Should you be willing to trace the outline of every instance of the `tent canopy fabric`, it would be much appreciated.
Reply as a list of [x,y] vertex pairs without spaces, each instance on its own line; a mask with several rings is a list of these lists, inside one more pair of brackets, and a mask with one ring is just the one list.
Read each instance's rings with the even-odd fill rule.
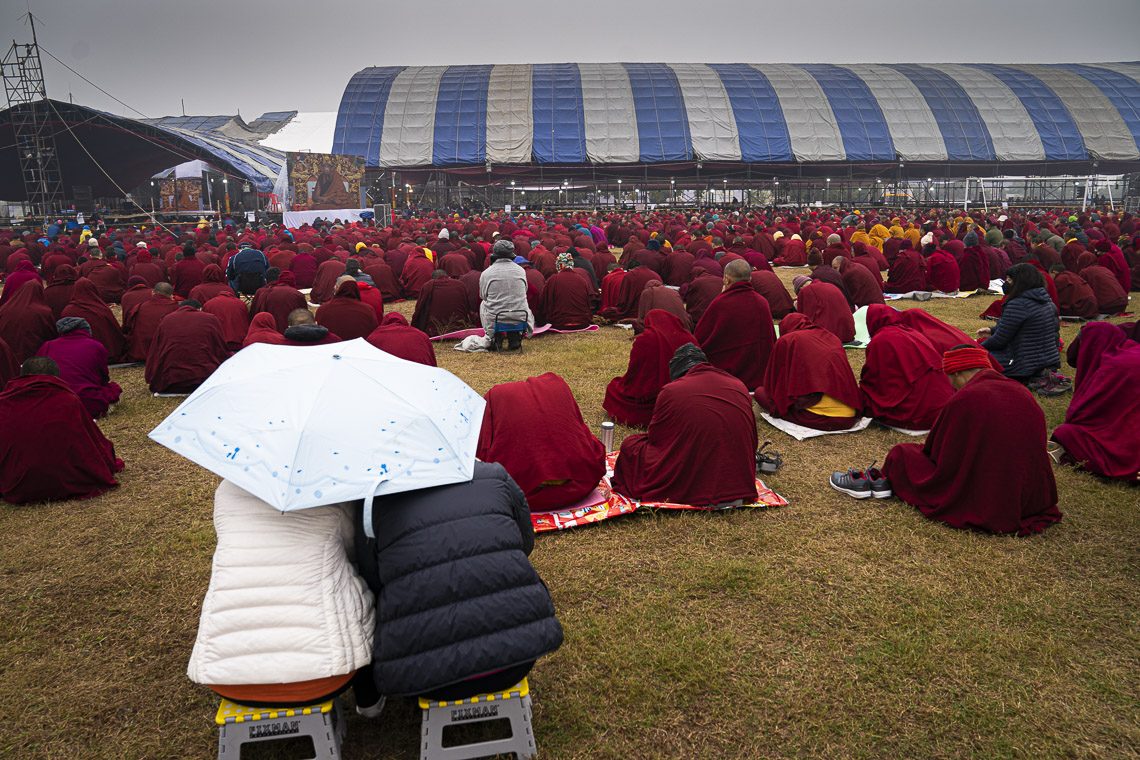
[[[233,123],[231,117],[168,117],[152,120],[133,119],[66,102],[47,100],[33,104],[56,141],[64,187],[90,186],[95,197],[120,195],[117,185],[125,191],[134,188],[164,169],[190,161],[201,160],[230,177],[248,182],[260,192],[269,192],[285,163],[284,153],[251,141],[227,136],[224,130]],[[15,141],[12,108],[0,112],[0,197],[9,200],[24,200],[24,190]]]
[[585,165],[660,164],[704,161],[785,164],[924,162],[995,163],[1140,162],[1140,67],[1132,63],[1030,65],[960,64],[759,64],[570,63],[564,64],[403,67],[370,67],[355,74],[346,87],[336,119],[332,152],[363,156],[369,167],[410,169],[457,168],[485,165]]

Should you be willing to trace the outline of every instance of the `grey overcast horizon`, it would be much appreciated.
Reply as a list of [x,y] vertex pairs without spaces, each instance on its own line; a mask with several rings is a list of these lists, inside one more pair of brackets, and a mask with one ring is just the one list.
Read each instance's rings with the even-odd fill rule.
[[[0,4],[2,37],[30,41],[30,31],[20,17],[31,7],[42,47],[121,101],[150,117],[182,113],[204,115],[240,113],[246,120],[276,110],[336,111],[346,83],[356,71],[371,65],[431,65],[631,61],[780,63],[947,62],[1037,63],[1140,61],[1140,0],[1089,0],[1077,6],[1052,0],[977,0],[893,2],[830,0],[779,3],[714,0],[681,3],[674,0],[584,0],[527,4],[497,0],[461,3],[430,0],[403,3],[277,0],[89,0],[3,0]],[[45,55],[44,66],[49,96],[131,116],[138,116]]]

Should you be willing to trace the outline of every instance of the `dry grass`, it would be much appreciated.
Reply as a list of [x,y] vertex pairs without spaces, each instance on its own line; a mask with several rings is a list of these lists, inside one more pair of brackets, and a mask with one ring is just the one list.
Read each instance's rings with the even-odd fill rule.
[[[1057,470],[1064,521],[1038,538],[1018,539],[955,531],[924,519],[899,501],[854,503],[826,487],[829,471],[882,458],[904,436],[881,429],[796,443],[761,423],[761,436],[774,438],[787,464],[769,483],[792,501],[786,509],[715,514],[640,514],[540,539],[532,558],[551,589],[567,636],[563,649],[540,662],[533,674],[537,742],[546,757],[758,757],[815,755],[837,757],[1140,756],[1140,632],[1137,625],[1140,491],[1067,469]],[[93,501],[1,508],[0,704],[7,708],[0,755],[23,758],[210,757],[214,751],[213,696],[184,677],[212,553],[211,499],[216,477],[149,442],[145,435],[177,402],[147,395],[140,368],[114,372],[125,398],[104,427],[128,465],[120,489]],[[439,346],[440,363],[479,390],[552,369],[567,378],[591,426],[601,422],[605,382],[625,369],[631,335],[605,328],[593,335],[547,337],[529,342],[521,355],[468,355]],[[408,758],[417,754],[418,712],[410,702],[397,702],[373,723],[351,715],[345,757]],[[923,307],[972,333],[988,299],[934,300]],[[1042,400],[1051,427],[1062,421],[1067,398]],[[863,353],[850,351],[857,371]]]

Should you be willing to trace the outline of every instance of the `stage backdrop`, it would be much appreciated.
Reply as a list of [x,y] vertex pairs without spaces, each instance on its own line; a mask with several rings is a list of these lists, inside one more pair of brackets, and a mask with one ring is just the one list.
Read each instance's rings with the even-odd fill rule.
[[290,209],[294,211],[313,210],[356,209],[361,207],[361,184],[364,172],[364,160],[355,156],[290,152],[287,156],[289,185],[291,196]]
[[196,211],[202,209],[201,197],[202,191],[202,180],[198,178],[180,178],[176,179],[164,179],[160,181],[160,210],[168,212],[177,211]]

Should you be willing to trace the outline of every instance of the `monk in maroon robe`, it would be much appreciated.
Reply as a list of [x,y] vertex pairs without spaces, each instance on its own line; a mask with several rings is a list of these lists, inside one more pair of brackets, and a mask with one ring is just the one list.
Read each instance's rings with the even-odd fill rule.
[[748,389],[738,379],[708,363],[699,348],[691,343],[678,349],[670,363],[670,381],[659,392],[646,433],[630,435],[622,443],[612,482],[615,491],[632,498],[647,501],[666,501],[703,507],[729,505],[735,502],[751,502],[757,498],[755,480],[756,422]]
[[923,291],[927,290],[925,263],[921,255],[909,248],[909,241],[904,241],[893,261],[890,268],[887,281],[883,288],[885,293],[907,293],[917,291]]
[[152,288],[160,282],[164,281],[166,276],[162,266],[155,262],[149,251],[145,250],[140,250],[133,265],[129,269],[129,277],[137,276],[142,278],[148,289]]
[[1086,320],[1095,319],[1099,313],[1097,300],[1088,283],[1079,274],[1065,270],[1062,265],[1056,265],[1054,269],[1053,276],[1058,295],[1058,304],[1061,316],[1079,317]]
[[669,381],[669,362],[679,347],[696,341],[683,321],[674,314],[661,310],[651,310],[644,318],[645,329],[635,339],[631,348],[627,371],[623,376],[613,378],[607,387],[602,407],[616,421],[627,426],[644,427],[649,424],[658,394]]
[[372,278],[374,286],[379,292],[384,303],[389,303],[399,300],[401,296],[400,288],[392,268],[383,260],[375,260],[362,270],[365,274]]
[[927,285],[933,291],[939,291],[945,293],[954,293],[960,289],[960,271],[957,262],[952,255],[943,250],[939,249],[932,252],[927,259]]
[[234,294],[232,290],[228,287],[221,291],[202,306],[202,312],[216,316],[222,327],[223,337],[229,351],[234,352],[241,348],[249,328],[250,316],[244,302]]
[[985,349],[972,347],[953,350],[944,355],[944,370],[957,390],[936,420],[924,444],[903,443],[891,448],[882,469],[895,495],[927,516],[953,527],[1023,535],[1040,532],[1061,519],[1054,476],[1046,450],[1046,421],[1040,405],[1023,385],[992,370]]
[[100,297],[95,285],[86,278],[80,278],[75,285],[70,303],[63,310],[62,317],[77,317],[86,321],[90,327],[91,336],[106,346],[111,363],[120,361],[125,353],[126,341],[121,328],[113,313]]
[[74,392],[57,376],[59,368],[47,357],[36,357],[23,366],[23,376],[10,380],[0,395],[0,497],[11,503],[27,503],[54,500],[79,499],[94,497],[117,485],[114,474],[124,469],[122,461],[116,458],[112,444],[104,436]]
[[1098,313],[1110,315],[1119,314],[1125,310],[1128,304],[1128,294],[1121,287],[1119,282],[1112,272],[1099,264],[1083,267],[1078,274],[1089,286],[1096,300]]
[[291,272],[282,272],[276,281],[259,290],[254,299],[252,311],[256,314],[262,311],[270,313],[274,318],[277,329],[282,332],[288,327],[288,314],[297,309],[308,309],[308,304],[304,296],[297,289]]
[[1075,464],[1092,473],[1133,483],[1140,481],[1140,427],[1136,423],[1140,418],[1140,385],[1136,381],[1140,374],[1140,344],[1128,339],[1118,326],[1097,321],[1082,328],[1073,395],[1064,422],[1054,430],[1052,438],[1065,449],[1062,461]]
[[681,287],[680,292],[691,320],[694,325],[699,323],[705,312],[714,299],[718,297],[723,290],[723,276],[716,276],[702,273]]
[[128,282],[128,288],[122,296],[120,313],[125,333],[125,326],[130,313],[133,310],[140,304],[148,299],[153,291],[153,286],[148,286],[141,278],[133,277]]
[[145,377],[152,393],[190,393],[209,377],[229,356],[220,322],[214,315],[201,312],[196,302],[187,301],[161,321],[152,341],[151,348],[146,360]]
[[797,296],[797,311],[805,315],[814,324],[830,331],[844,344],[852,342],[855,336],[855,328],[853,314],[846,299],[838,289],[826,282],[815,282],[802,275],[794,278],[794,286]]
[[531,510],[537,512],[555,510],[573,505],[589,495],[598,485],[606,469],[605,448],[586,425],[570,388],[561,377],[552,372],[521,381],[495,385],[486,395],[486,406],[476,454],[481,461],[501,463],[524,493]]
[[968,242],[959,263],[960,279],[959,290],[968,291],[974,291],[980,289],[988,289],[990,280],[989,261],[987,254],[977,243],[977,235],[972,232],[967,234],[965,240],[969,241],[973,235],[973,244]]
[[639,333],[644,327],[644,319],[648,312],[654,309],[660,309],[668,312],[679,318],[687,331],[692,329],[691,319],[677,290],[665,286],[659,281],[654,280],[649,282],[639,298],[638,307],[638,315],[634,323],[635,332]]
[[782,319],[795,310],[795,304],[783,283],[775,273],[770,270],[753,270],[750,276],[751,287],[768,302],[773,319]]
[[0,308],[0,338],[7,343],[18,364],[33,356],[43,342],[56,337],[55,319],[50,308],[44,300],[43,289],[39,282],[29,282],[19,289],[11,299]]
[[64,317],[56,324],[60,337],[43,343],[36,356],[47,357],[55,362],[59,370],[59,377],[80,399],[92,418],[103,417],[111,405],[119,401],[122,387],[110,380],[108,369],[108,351],[101,342],[92,337],[90,329],[84,320],[73,317]]
[[581,329],[592,324],[594,292],[589,280],[576,273],[573,259],[568,253],[562,253],[555,259],[556,272],[546,280],[538,306],[537,320],[551,324],[555,329],[566,330]]
[[189,294],[189,298],[204,304],[223,291],[228,290],[233,292],[225,278],[223,270],[217,264],[210,264],[203,269],[203,281],[192,288]]
[[267,312],[262,312],[255,315],[251,322],[240,347],[244,348],[255,343],[267,343],[273,345],[282,345],[285,341],[282,333],[277,330],[274,316]]
[[470,302],[468,289],[461,283],[450,277],[442,270],[437,270],[432,274],[432,279],[421,288],[411,322],[412,326],[432,337],[454,331],[469,328],[473,325],[473,316],[476,310],[475,305]]
[[363,303],[360,299],[357,283],[351,279],[339,283],[334,298],[321,304],[316,315],[316,321],[342,340],[351,340],[365,337],[375,329],[379,323],[373,308]]
[[780,322],[780,337],[776,342],[766,369],[762,386],[755,389],[755,398],[758,404],[773,416],[813,429],[827,431],[848,430],[860,421],[862,405],[859,390],[842,344],[832,333],[813,324],[802,314],[792,313]]
[[30,260],[23,260],[17,264],[15,270],[5,278],[3,291],[0,295],[0,305],[4,304],[14,296],[21,286],[28,282],[37,282],[43,285],[43,280]]
[[619,267],[608,273],[601,281],[600,288],[601,298],[599,310],[602,311],[616,307],[621,286],[621,282],[627,274],[626,270]]
[[598,314],[608,320],[615,321],[636,316],[639,298],[646,285],[651,281],[655,280],[660,281],[659,275],[648,267],[637,265],[631,261],[632,268],[627,270],[625,276],[621,279],[615,303],[611,307],[601,310]]
[[179,254],[170,276],[176,295],[183,299],[188,298],[191,290],[202,282],[204,278],[205,265],[193,255],[185,255]]
[[911,430],[929,430],[940,412],[953,395],[953,389],[942,369],[942,355],[920,332],[890,319],[891,309],[868,309],[867,327],[872,339],[867,348],[860,384],[865,412],[886,425]]
[[331,259],[324,262],[318,267],[309,296],[309,300],[316,304],[322,304],[334,297],[338,278],[345,274],[345,263],[337,259]]
[[873,304],[885,304],[882,288],[876,278],[863,266],[844,256],[835,256],[832,266],[839,272],[843,280],[850,303],[856,309]]
[[173,296],[173,287],[167,283],[160,283],[155,286],[147,300],[141,303],[125,315],[124,332],[127,338],[126,359],[131,362],[144,362],[149,353],[153,337],[163,319],[178,308],[178,303]]
[[400,288],[407,298],[412,299],[418,298],[421,289],[431,278],[434,267],[433,263],[420,248],[416,248],[414,253],[405,261],[400,277]]
[[[724,291],[714,299],[697,324],[693,334],[712,365],[728,372],[752,389],[762,384],[771,351],[776,339],[772,317],[767,301],[751,287],[751,268],[744,260],[729,263],[723,278]],[[819,287],[832,287],[821,282]]]
[[[884,324],[900,324],[910,327],[924,336],[936,350],[943,354],[957,346],[964,344],[977,345],[976,341],[960,329],[942,321],[920,308],[910,308],[901,311],[887,305],[874,305],[867,308],[867,323],[874,322]],[[990,367],[1000,372],[1004,368],[994,359]]]
[[[319,265],[312,253],[311,247],[301,243],[298,247],[298,253],[291,262],[289,269],[296,279],[296,287],[301,290],[313,287]],[[305,247],[309,250],[301,250]]]
[[62,311],[71,300],[71,295],[78,277],[78,273],[75,267],[69,264],[64,264],[55,269],[51,281],[44,290],[44,299],[51,309],[54,316],[57,321],[62,315]]
[[380,350],[406,360],[430,366],[437,366],[433,344],[424,332],[410,326],[406,318],[398,312],[390,312],[384,316],[379,326],[366,337],[367,341]]
[[19,375],[19,365],[16,361],[15,356],[8,344],[0,337],[0,390],[2,390],[8,381]]

